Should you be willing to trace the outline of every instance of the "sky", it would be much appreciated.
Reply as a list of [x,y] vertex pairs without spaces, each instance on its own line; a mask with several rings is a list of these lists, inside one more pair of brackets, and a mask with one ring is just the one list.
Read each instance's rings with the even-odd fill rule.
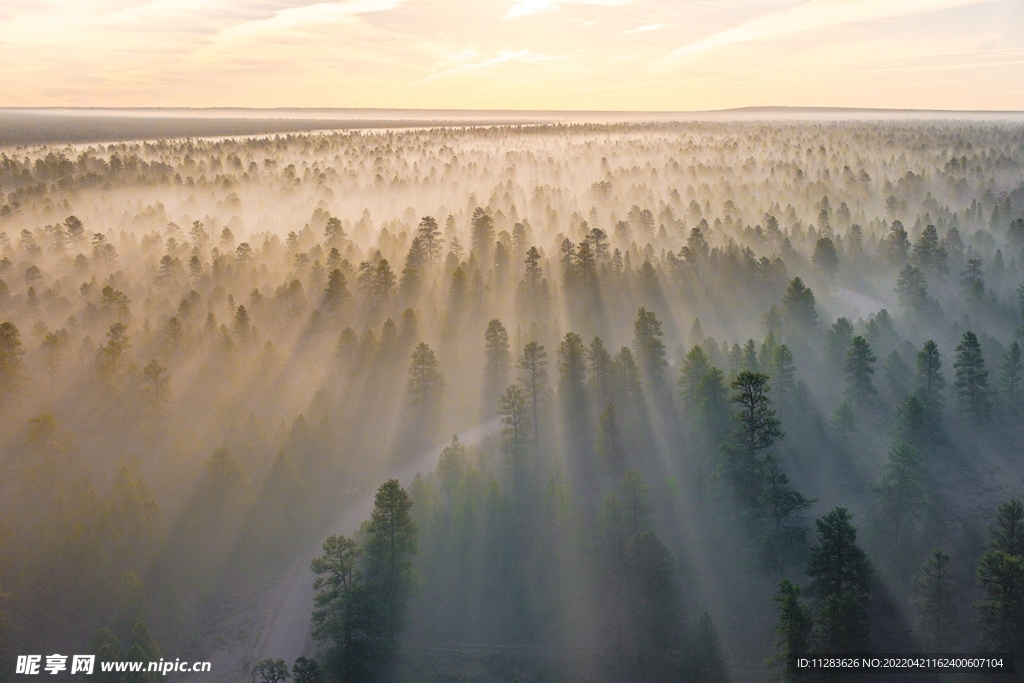
[[811,106],[975,110],[1024,110],[1024,0],[346,0],[335,2],[301,0],[0,0],[0,107],[283,107],[695,111],[754,106]]

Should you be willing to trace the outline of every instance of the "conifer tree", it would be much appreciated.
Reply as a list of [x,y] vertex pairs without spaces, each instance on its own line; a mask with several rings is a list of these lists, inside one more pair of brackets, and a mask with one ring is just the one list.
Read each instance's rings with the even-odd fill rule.
[[665,346],[661,339],[663,335],[661,322],[657,318],[654,312],[640,307],[634,325],[633,348],[644,374],[653,391],[659,390],[664,384],[664,370],[667,366]]
[[916,629],[921,649],[926,652],[954,652],[959,640],[958,635],[956,611],[956,584],[950,577],[950,557],[941,548],[935,548],[924,562],[915,580],[916,594],[914,602],[917,614]]
[[532,341],[525,345],[523,352],[517,362],[517,367],[520,372],[520,382],[524,388],[531,408],[531,420],[534,430],[534,447],[539,449],[539,424],[540,420],[539,409],[547,387],[547,356],[544,346]]
[[784,436],[780,421],[776,417],[769,398],[768,374],[741,371],[732,384],[733,394],[729,400],[738,406],[733,418],[736,425],[731,442],[723,445],[723,464],[733,480],[741,500],[747,505],[752,506],[756,504],[761,490],[760,471],[761,464],[759,454],[767,449]]
[[1020,345],[1014,340],[1004,355],[1001,368],[1000,385],[1007,404],[1013,414],[1020,415],[1022,407],[1022,384],[1024,384],[1024,367]]
[[869,583],[872,573],[870,562],[864,552],[856,543],[857,532],[851,523],[852,515],[844,508],[836,508],[815,522],[818,535],[818,544],[811,548],[807,573],[811,580],[811,591],[816,599],[812,644],[814,651],[824,653],[854,653],[867,651],[870,629],[866,612],[869,595]]
[[955,372],[955,380],[954,384],[957,393],[958,405],[962,413],[977,421],[987,420],[991,413],[992,404],[989,396],[990,392],[987,379],[988,373],[985,367],[981,346],[975,334],[969,330],[955,349],[955,359],[953,365]]
[[861,336],[855,336],[851,342],[846,357],[844,368],[847,382],[846,393],[854,403],[860,407],[864,407],[870,397],[877,394],[870,377],[874,372],[872,365],[878,359],[871,350],[867,341]]

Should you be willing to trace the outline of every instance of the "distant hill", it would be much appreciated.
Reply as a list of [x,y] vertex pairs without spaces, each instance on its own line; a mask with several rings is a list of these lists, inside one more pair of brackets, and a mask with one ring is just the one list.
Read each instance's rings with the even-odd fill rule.
[[1024,122],[1024,112],[952,111],[765,106],[712,111],[672,112],[555,111],[382,109],[244,109],[218,108],[205,109],[155,108],[125,109],[0,108],[0,147],[54,143],[88,143],[194,137],[222,137],[293,133],[306,131],[513,124],[651,122],[718,120],[955,120]]

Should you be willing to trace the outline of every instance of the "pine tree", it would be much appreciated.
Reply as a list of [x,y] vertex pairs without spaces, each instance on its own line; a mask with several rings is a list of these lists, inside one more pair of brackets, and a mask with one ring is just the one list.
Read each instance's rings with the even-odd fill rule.
[[869,630],[866,608],[869,596],[869,583],[872,573],[871,565],[865,553],[856,543],[856,530],[851,523],[852,515],[844,508],[835,508],[825,516],[815,521],[819,542],[811,548],[807,573],[811,580],[811,592],[817,598],[812,639],[813,651],[824,653],[845,653],[865,652],[868,646]]
[[681,610],[672,554],[654,532],[650,530],[634,533],[627,544],[625,552],[629,593],[629,615],[637,645],[638,664],[643,671],[647,661],[646,655],[652,650],[667,649],[677,642],[681,620]]
[[917,614],[916,627],[920,646],[924,652],[948,652],[955,651],[958,641],[958,635],[956,609],[956,583],[950,579],[950,557],[941,548],[935,548],[923,564],[915,581],[916,587],[916,594],[914,602]]
[[504,384],[507,378],[511,361],[509,339],[508,333],[501,321],[495,318],[489,321],[484,335],[485,349],[484,390],[488,405],[493,406],[493,397]]
[[691,413],[695,413],[698,407],[697,398],[697,388],[700,382],[710,369],[710,360],[700,345],[695,345],[686,356],[683,362],[678,380],[685,406]]
[[867,341],[861,336],[855,336],[851,342],[846,357],[844,368],[847,381],[846,393],[854,403],[863,408],[870,397],[877,394],[870,377],[874,372],[872,365],[878,359],[871,350]]
[[487,263],[489,260],[491,247],[492,247],[494,226],[493,219],[489,212],[481,207],[476,207],[472,215],[471,224],[472,229],[471,236],[471,249],[483,263]]
[[798,672],[795,659],[799,656],[809,652],[812,623],[810,612],[802,599],[800,587],[785,578],[780,580],[778,591],[772,599],[778,607],[778,619],[775,630],[777,635],[775,660],[769,662],[769,671],[775,675],[776,679],[789,683],[793,683],[798,680]]
[[436,470],[441,489],[445,492],[450,507],[456,488],[459,484],[466,469],[466,453],[465,446],[459,441],[458,436],[454,434],[451,444],[441,451]]
[[426,216],[421,219],[418,228],[417,237],[421,240],[425,253],[430,264],[433,265],[437,262],[442,252],[444,240],[441,236],[441,232],[436,221],[432,216]]
[[944,405],[944,399],[942,391],[945,386],[945,379],[941,369],[942,365],[941,358],[937,346],[934,341],[928,340],[917,354],[916,365],[917,372],[916,381],[916,393],[928,410],[938,413]]
[[1022,407],[1022,383],[1024,383],[1024,364],[1022,364],[1022,355],[1019,343],[1014,340],[1010,345],[1003,358],[1000,380],[1001,390],[1012,413],[1020,415]]
[[987,380],[988,374],[984,367],[984,360],[981,347],[974,332],[967,332],[956,348],[953,366],[955,370],[955,385],[960,411],[977,421],[987,420],[991,413],[992,404],[989,397],[990,393]]
[[526,462],[528,450],[529,416],[525,394],[519,386],[514,384],[507,387],[498,400],[497,414],[501,416],[503,425],[502,433],[504,450],[509,459],[517,492],[517,499],[522,501],[528,468]]
[[635,470],[627,470],[623,475],[620,485],[622,492],[622,504],[624,524],[628,535],[632,536],[634,534],[649,530],[652,523],[652,511],[649,497],[650,489],[640,473]]
[[426,343],[420,342],[413,352],[409,369],[408,390],[411,405],[423,408],[440,400],[441,391],[445,385],[443,377],[439,369],[439,364],[433,351]]
[[412,500],[396,479],[391,479],[380,486],[376,494],[373,512],[366,528],[365,554],[366,560],[365,576],[368,586],[382,607],[385,617],[385,632],[393,647],[403,622],[408,600],[412,586],[412,566],[409,556],[416,553],[416,540],[418,529],[410,514]]
[[585,392],[586,360],[586,350],[580,335],[569,331],[564,337],[557,350],[557,362],[559,373],[559,391],[564,409],[569,420],[570,429],[576,431],[581,427],[581,422],[585,414],[586,397]]
[[774,455],[769,453],[764,458],[760,466],[761,473],[760,496],[759,501],[762,507],[761,513],[769,524],[767,539],[766,558],[770,567],[777,571],[781,571],[794,550],[803,545],[805,536],[803,527],[791,524],[789,518],[814,504],[816,499],[808,498],[788,486],[789,481]]
[[982,259],[968,259],[966,269],[961,272],[960,287],[962,295],[971,303],[976,305],[982,302],[985,296],[985,285],[983,277]]
[[796,277],[790,283],[783,297],[783,309],[790,321],[799,327],[812,327],[816,322],[818,317],[815,304],[815,298],[812,291],[806,287],[801,278]]
[[614,400],[614,365],[612,357],[605,346],[603,340],[599,337],[595,337],[591,343],[587,353],[590,371],[589,376],[589,387],[597,405],[608,403]]
[[826,334],[826,352],[834,367],[838,369],[842,367],[851,344],[854,334],[854,329],[852,324],[846,317],[841,317],[829,328]]
[[879,482],[871,487],[877,496],[880,517],[892,531],[894,540],[901,542],[904,530],[912,532],[916,529],[925,501],[924,482],[924,467],[916,450],[906,442],[897,442],[890,450]]
[[892,351],[883,363],[883,371],[884,387],[894,403],[898,402],[904,398],[911,379],[911,371],[897,351]]
[[977,582],[985,596],[977,603],[979,629],[984,647],[991,652],[1012,652],[1018,657],[1024,654],[1024,505],[1018,498],[1002,505],[997,510],[996,522],[990,529],[990,550],[983,554],[978,563]]
[[920,315],[928,311],[935,303],[928,293],[925,275],[921,270],[907,263],[900,271],[897,280],[896,293],[900,304],[910,315]]
[[2,322],[0,326],[0,394],[13,390],[21,382],[23,370],[22,357],[24,353],[19,330],[13,322]]
[[697,423],[698,429],[712,448],[716,448],[728,438],[731,419],[728,392],[726,388],[724,375],[720,369],[713,367],[700,379],[695,391],[695,400],[697,407]]
[[534,430],[534,447],[539,450],[539,424],[540,420],[539,409],[546,391],[547,383],[547,356],[544,346],[534,342],[530,342],[525,345],[522,354],[517,362],[517,367],[520,371],[520,379],[531,407],[531,420]]
[[621,468],[624,457],[620,443],[615,407],[614,403],[608,401],[599,416],[598,423],[598,430],[595,448],[599,457],[614,468]]
[[657,318],[654,312],[640,307],[634,326],[633,349],[642,368],[644,376],[654,392],[658,390],[664,385],[664,370],[667,366],[665,344],[660,340],[663,335],[661,322]]
[[729,400],[739,406],[733,418],[736,425],[731,442],[722,446],[723,464],[731,477],[742,501],[751,506],[756,504],[760,491],[760,464],[759,454],[784,436],[780,421],[776,417],[769,398],[768,374],[742,371],[731,384],[734,393]]

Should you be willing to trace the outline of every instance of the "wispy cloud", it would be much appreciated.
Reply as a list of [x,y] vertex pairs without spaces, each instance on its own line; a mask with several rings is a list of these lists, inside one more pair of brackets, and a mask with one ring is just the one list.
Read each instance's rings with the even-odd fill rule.
[[574,5],[587,5],[612,7],[632,4],[638,0],[516,0],[505,16],[511,18],[533,15],[549,11],[561,9],[565,6]]
[[714,34],[672,52],[656,62],[656,66],[672,66],[685,61],[691,57],[720,48],[745,43],[775,40],[796,34],[848,24],[910,16],[951,8],[978,4],[989,0],[808,0],[786,10],[771,13]]
[[430,83],[437,80],[515,62],[525,64],[540,64],[561,61],[565,58],[550,55],[534,53],[527,49],[522,49],[515,51],[504,51],[492,57],[474,61],[466,61],[466,57],[477,57],[475,53],[464,55],[454,61],[461,62],[451,66],[444,67],[418,80],[414,85],[421,85]]
[[668,27],[668,24],[656,23],[642,26],[632,29],[622,31],[622,33],[629,34],[636,34],[659,30]]

